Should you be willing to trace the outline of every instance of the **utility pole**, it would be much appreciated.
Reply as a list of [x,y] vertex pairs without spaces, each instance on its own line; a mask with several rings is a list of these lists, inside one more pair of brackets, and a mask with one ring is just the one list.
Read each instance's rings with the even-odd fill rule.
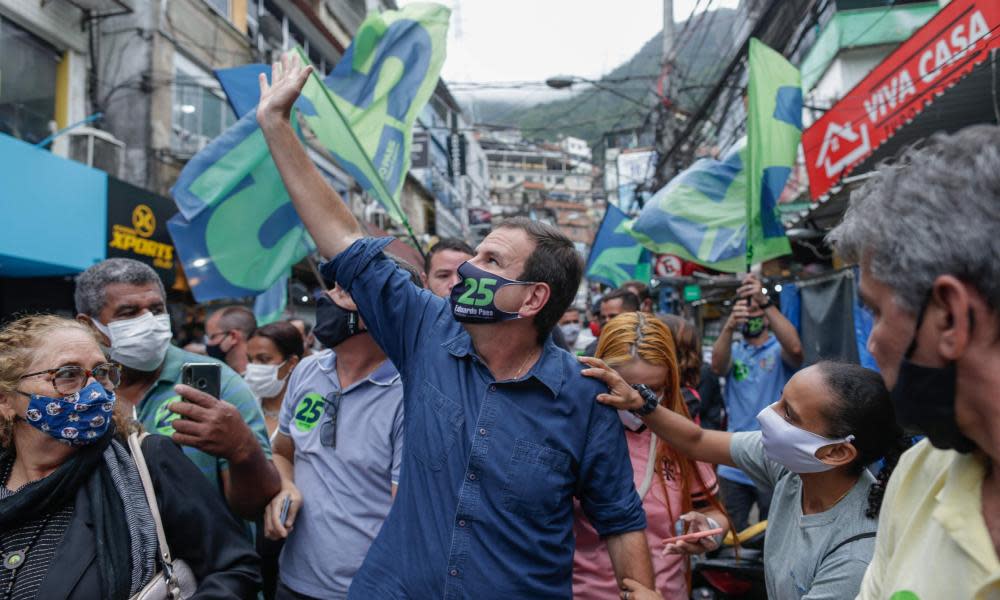
[[[656,116],[655,137],[655,148],[658,155],[662,157],[666,150],[668,132],[667,121],[670,116],[670,99],[667,97],[672,86],[673,58],[675,54],[674,48],[676,37],[673,0],[663,0],[662,52],[661,57],[660,91],[663,95],[659,100]],[[664,169],[661,161],[657,159],[656,164],[661,166],[654,171],[650,192],[654,193],[666,183]],[[641,208],[641,194],[636,194]]]

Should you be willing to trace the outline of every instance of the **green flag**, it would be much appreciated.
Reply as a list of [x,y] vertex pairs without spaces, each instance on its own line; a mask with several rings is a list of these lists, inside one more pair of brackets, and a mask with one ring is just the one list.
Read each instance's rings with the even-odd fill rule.
[[[394,220],[409,226],[399,204],[399,198],[409,166],[413,124],[434,92],[445,57],[445,48],[450,10],[438,4],[411,4],[401,10],[370,14],[360,27],[352,44],[334,70],[323,81],[314,73],[303,88],[302,97],[312,103],[312,110],[301,108],[302,116],[322,145],[332,153],[342,167],[376,198]],[[309,61],[300,49],[299,53],[305,64]]]
[[790,246],[776,213],[778,200],[795,164],[802,131],[802,107],[803,101],[800,72],[780,54],[756,39],[751,39],[749,51],[747,186],[746,221],[749,231],[746,247],[747,264],[790,253]]

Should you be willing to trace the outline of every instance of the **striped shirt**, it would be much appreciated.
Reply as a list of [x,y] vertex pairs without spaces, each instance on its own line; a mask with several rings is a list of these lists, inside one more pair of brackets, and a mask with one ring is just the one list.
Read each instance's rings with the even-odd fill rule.
[[[36,598],[41,584],[45,577],[59,545],[68,527],[74,512],[74,502],[70,502],[46,516],[40,516],[25,522],[10,530],[0,532],[0,554],[6,557],[7,553],[25,549],[30,545],[25,554],[25,562],[15,570],[0,568],[0,597],[4,600],[30,600]],[[6,482],[9,478],[13,462],[12,456],[2,467],[2,481]],[[0,499],[4,499],[17,493],[7,489],[6,485],[0,485]],[[12,591],[10,587],[12,578],[14,583]],[[43,528],[39,533],[39,526]]]

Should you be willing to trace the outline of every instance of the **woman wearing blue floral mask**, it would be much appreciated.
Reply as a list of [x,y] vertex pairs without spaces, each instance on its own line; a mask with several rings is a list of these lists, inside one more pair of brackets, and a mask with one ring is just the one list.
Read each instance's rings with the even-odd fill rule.
[[[762,431],[734,433],[706,430],[660,407],[642,418],[649,428],[683,454],[695,460],[734,466],[745,471],[757,485],[774,491],[764,548],[767,597],[776,600],[808,598],[853,598],[858,593],[864,573],[872,557],[879,509],[889,475],[908,441],[896,423],[889,395],[878,373],[851,364],[823,362],[799,371],[786,385],[780,400],[757,415]],[[642,399],[612,371],[590,361],[591,368],[583,373],[605,380],[612,392],[597,399],[621,410],[641,407]],[[876,479],[867,466],[884,458],[885,465]],[[646,591],[630,583],[630,597],[636,600],[646,597]]]
[[[30,316],[13,321],[0,329],[0,541],[0,599],[24,598],[83,599],[95,598],[126,599],[138,592],[161,570],[153,516],[125,438],[133,428],[117,410],[115,392],[120,379],[120,365],[107,360],[89,329],[77,322],[53,316]],[[255,556],[239,525],[194,466],[167,437],[149,436],[142,444],[173,558],[186,560],[198,579],[198,592],[213,597],[249,597],[259,582]]]

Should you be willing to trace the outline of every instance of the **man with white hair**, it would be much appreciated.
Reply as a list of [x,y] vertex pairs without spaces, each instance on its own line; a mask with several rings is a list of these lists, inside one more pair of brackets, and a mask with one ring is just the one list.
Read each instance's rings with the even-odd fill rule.
[[225,364],[221,365],[221,398],[215,398],[191,387],[179,384],[182,365],[187,362],[218,362],[213,359],[187,352],[170,343],[172,336],[164,287],[156,272],[146,264],[131,259],[112,258],[93,265],[78,277],[74,295],[78,321],[92,328],[111,359],[123,365],[122,381],[116,391],[119,401],[134,413],[147,431],[171,436],[200,470],[222,493],[235,513],[249,520],[255,519],[280,488],[280,477],[270,460],[270,450],[265,423],[256,399],[243,380]]
[[884,166],[855,194],[843,222],[829,236],[840,255],[861,265],[860,295],[875,317],[868,344],[892,396],[898,421],[905,427],[928,436],[901,457],[886,489],[874,556],[864,580],[859,599],[1000,598],[1000,404],[995,397],[1000,386],[1000,146],[1000,127],[983,125],[934,138],[924,147],[907,151],[897,163]]

